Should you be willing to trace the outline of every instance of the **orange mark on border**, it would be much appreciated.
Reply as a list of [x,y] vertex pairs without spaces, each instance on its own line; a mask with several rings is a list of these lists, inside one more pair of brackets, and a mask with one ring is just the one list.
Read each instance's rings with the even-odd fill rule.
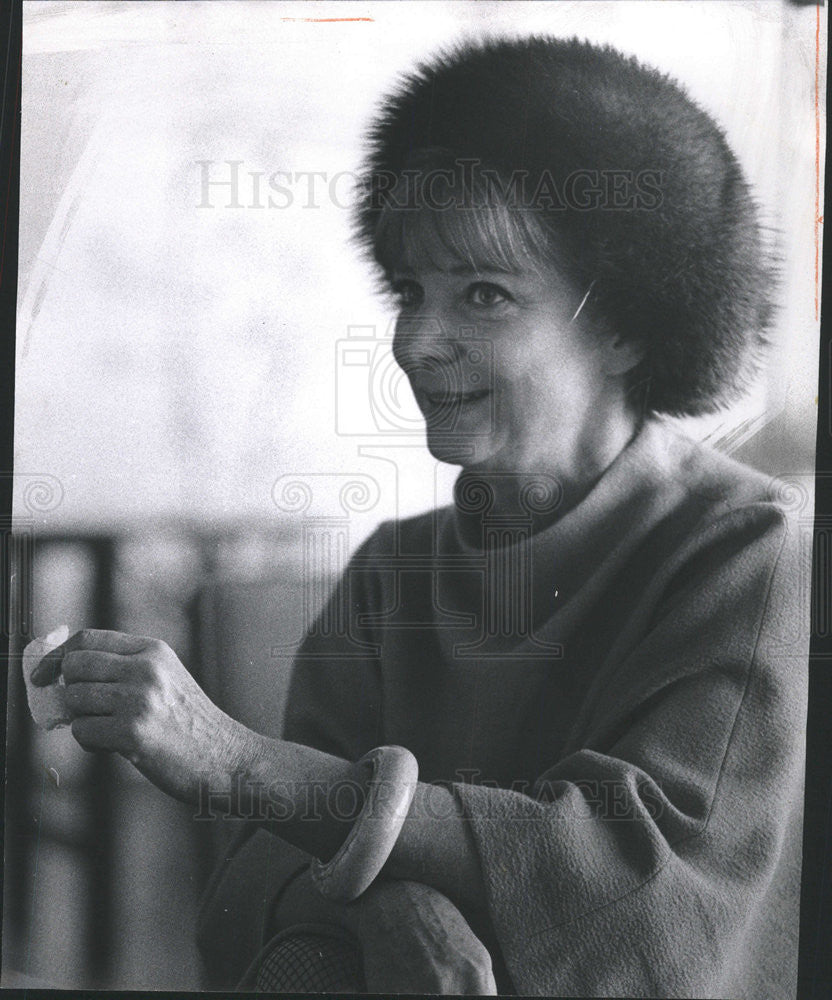
[[815,247],[815,260],[814,264],[815,286],[814,300],[815,310],[815,321],[819,319],[819,295],[820,225],[824,222],[819,210],[820,198],[820,103],[819,80],[820,50],[820,27],[821,21],[820,4],[816,4],[816,52],[815,75],[815,120],[816,132],[815,153],[816,165],[815,210],[814,239]]
[[367,17],[355,17],[333,18],[291,17],[281,17],[281,21],[306,22],[326,23],[339,22],[373,22],[375,18]]

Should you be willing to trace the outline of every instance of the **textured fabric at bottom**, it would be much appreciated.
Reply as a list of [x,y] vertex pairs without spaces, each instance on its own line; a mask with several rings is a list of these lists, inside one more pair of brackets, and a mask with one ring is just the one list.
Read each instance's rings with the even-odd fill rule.
[[355,942],[346,934],[333,927],[312,925],[301,925],[287,929],[271,939],[253,962],[238,988],[271,992],[346,993],[365,992],[365,987],[360,953]]

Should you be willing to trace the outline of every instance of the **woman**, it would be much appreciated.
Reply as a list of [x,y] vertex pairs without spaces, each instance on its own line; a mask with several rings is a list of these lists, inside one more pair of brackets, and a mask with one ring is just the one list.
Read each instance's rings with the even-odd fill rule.
[[119,750],[162,789],[189,802],[250,817],[206,895],[200,930],[203,951],[219,978],[261,988],[478,993],[786,997],[795,991],[808,629],[798,536],[777,498],[777,484],[677,434],[659,417],[712,411],[736,396],[753,373],[770,319],[773,268],[742,173],[717,126],[669,79],[612,50],[573,40],[539,38],[464,46],[411,74],[385,104],[374,126],[357,230],[400,308],[394,350],[426,418],[428,447],[436,458],[462,467],[452,507],[380,528],[360,547],[322,618],[297,653],[283,741],[253,734],[216,709],[165,644],[111,632],[79,632],[56,651],[81,745]]

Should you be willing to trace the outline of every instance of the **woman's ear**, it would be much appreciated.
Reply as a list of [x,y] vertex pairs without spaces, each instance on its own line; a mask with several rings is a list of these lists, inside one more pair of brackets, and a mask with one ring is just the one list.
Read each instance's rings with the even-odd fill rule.
[[635,368],[643,359],[644,351],[641,345],[616,333],[609,333],[604,337],[603,344],[604,362],[606,373],[610,376],[618,376],[623,375]]

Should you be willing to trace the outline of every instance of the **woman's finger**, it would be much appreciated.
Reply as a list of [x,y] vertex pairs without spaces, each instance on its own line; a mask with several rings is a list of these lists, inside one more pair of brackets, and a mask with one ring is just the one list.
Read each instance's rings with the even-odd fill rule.
[[61,654],[56,655],[54,650],[44,656],[33,670],[30,676],[31,683],[38,687],[46,686],[55,682],[61,674]]
[[107,682],[111,683],[124,679],[129,672],[130,656],[95,650],[73,650],[64,655],[61,668],[67,686],[81,682]]
[[108,750],[117,751],[122,749],[123,739],[123,727],[114,716],[104,715],[84,715],[74,719],[71,724],[71,732],[76,741],[86,750]]
[[120,632],[107,630],[84,629],[75,633],[45,656],[31,674],[30,681],[37,686],[44,686],[54,682],[61,673],[67,674],[63,661],[69,653],[85,651],[127,656],[141,652],[158,641],[152,638],[132,635]]
[[113,630],[83,629],[71,636],[57,649],[61,649],[65,652],[84,649],[129,655],[143,651],[148,645],[158,643],[158,640],[151,637],[138,636]]
[[120,686],[112,683],[92,682],[81,681],[67,686],[66,695],[66,703],[73,717],[86,716],[111,715],[115,713],[123,701],[123,692]]

